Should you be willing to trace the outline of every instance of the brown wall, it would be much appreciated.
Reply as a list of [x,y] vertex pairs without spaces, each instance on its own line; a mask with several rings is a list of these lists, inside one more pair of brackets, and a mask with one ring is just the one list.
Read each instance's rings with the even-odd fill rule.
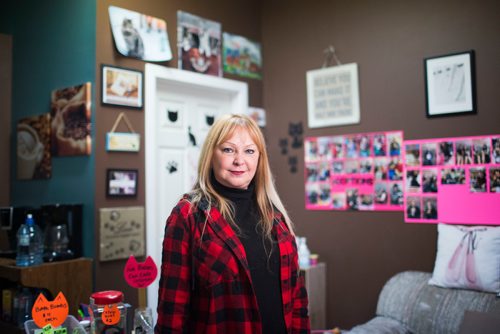
[[0,161],[2,162],[0,165],[0,183],[2,186],[0,189],[0,206],[10,206],[10,149],[11,135],[10,131],[11,115],[12,83],[12,36],[10,35],[0,34],[0,87],[2,87],[0,90],[0,124],[3,124],[3,128],[0,134]]
[[[408,139],[489,134],[498,133],[499,116],[498,101],[500,46],[497,42],[500,22],[495,15],[500,6],[496,1],[482,0],[458,5],[452,1],[384,1],[376,5],[374,1],[274,1],[270,2],[217,0],[208,2],[198,1],[97,1],[96,96],[100,96],[100,67],[102,63],[144,70],[144,62],[120,56],[114,47],[110,30],[107,7],[113,5],[160,17],[166,20],[174,59],[161,65],[176,67],[176,10],[182,10],[220,22],[224,31],[241,35],[263,43],[264,81],[244,80],[249,83],[251,105],[265,107],[268,119],[267,134],[272,166],[279,190],[297,226],[298,233],[308,237],[309,248],[328,264],[328,326],[349,327],[373,317],[379,290],[393,273],[408,269],[432,271],[436,246],[436,229],[434,225],[404,225],[402,213],[368,212],[313,212],[304,210],[303,149],[291,150],[290,155],[298,156],[299,168],[296,174],[290,173],[286,157],[280,154],[278,140],[288,136],[288,122],[302,122],[305,136],[328,135],[402,129]],[[343,63],[357,62],[359,66],[361,104],[361,123],[357,125],[325,128],[312,130],[307,128],[305,71],[320,67],[323,62],[323,49],[331,44],[335,46],[338,56]],[[425,100],[423,74],[423,58],[470,49],[476,50],[476,66],[478,115],[429,119],[425,118]],[[96,105],[96,236],[98,236],[98,209],[102,207],[137,205],[145,205],[144,190],[144,145],[138,154],[105,153],[104,138],[121,109]],[[110,200],[105,197],[105,169],[111,167],[138,168],[140,175],[139,196],[133,200]],[[119,289],[125,291],[127,301],[136,304],[137,296],[135,291],[126,287],[121,278],[124,261],[96,263],[96,290]],[[126,110],[127,115],[144,140],[144,111]]]
[[[143,110],[132,110],[100,105],[101,77],[100,67],[102,63],[144,71],[145,62],[121,56],[115,49],[110,28],[108,12],[108,6],[112,5],[154,16],[166,20],[170,43],[174,57],[171,61],[159,64],[170,67],[177,67],[177,30],[177,10],[181,10],[222,23],[223,31],[245,36],[258,42],[261,36],[260,9],[259,2],[248,0],[242,1],[220,0],[207,2],[190,0],[186,1],[138,1],[98,0],[97,5],[96,72],[96,129],[96,165],[95,226],[96,236],[95,249],[96,259],[99,259],[99,242],[97,237],[99,233],[99,208],[120,206],[145,206],[145,191],[144,184],[145,178],[144,117]],[[136,132],[141,133],[141,148],[139,153],[105,153],[105,134],[110,131],[116,118],[121,111],[125,111]],[[133,168],[139,170],[139,186],[137,199],[110,199],[105,196],[106,168]],[[137,305],[138,298],[136,290],[129,288],[122,278],[125,260],[102,262],[96,261],[95,273],[96,275],[95,290],[117,289],[125,292],[126,302]],[[243,80],[249,84],[250,105],[262,107],[262,81],[254,80]],[[165,222],[147,222],[147,224],[162,224]],[[126,128],[118,128],[118,131],[126,131]]]
[[[408,269],[432,271],[436,247],[436,229],[434,225],[403,224],[403,213],[375,212],[314,212],[304,210],[303,149],[293,151],[289,154],[299,156],[299,170],[295,175],[288,172],[287,158],[279,153],[278,139],[288,137],[288,122],[302,122],[305,136],[333,135],[388,130],[404,130],[405,138],[414,139],[476,135],[499,133],[500,118],[498,92],[500,85],[500,46],[498,42],[500,2],[496,1],[469,1],[458,4],[454,1],[303,1],[291,0],[286,2],[270,1],[263,2],[262,31],[263,57],[265,65],[264,80],[264,104],[268,118],[268,144],[279,191],[297,226],[298,234],[307,236],[309,247],[327,263],[328,276],[327,287],[328,325],[347,327],[366,321],[374,315],[379,292],[385,281],[396,272]],[[357,125],[311,129],[307,129],[307,114],[305,74],[307,70],[320,68],[323,62],[323,51],[330,43],[335,46],[338,56],[343,63],[355,62],[359,65],[361,123]],[[475,49],[478,115],[426,119],[423,61],[425,57]]]

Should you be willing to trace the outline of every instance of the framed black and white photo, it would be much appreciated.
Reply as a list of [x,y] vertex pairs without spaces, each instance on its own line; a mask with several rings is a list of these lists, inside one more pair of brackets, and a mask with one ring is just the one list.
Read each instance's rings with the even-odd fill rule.
[[136,70],[112,66],[103,64],[101,67],[102,90],[101,99],[102,105],[109,105],[141,109],[143,108],[143,72]]
[[432,117],[445,116],[453,114],[465,114],[476,113],[475,88],[474,51],[470,50],[465,52],[426,58],[424,61],[425,73],[426,97],[427,117]]
[[106,195],[109,197],[133,197],[137,196],[138,178],[138,170],[134,169],[107,169]]

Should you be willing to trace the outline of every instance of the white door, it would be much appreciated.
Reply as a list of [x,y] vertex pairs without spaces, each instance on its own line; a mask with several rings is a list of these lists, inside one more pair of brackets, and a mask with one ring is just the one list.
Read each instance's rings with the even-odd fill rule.
[[[197,165],[200,149],[210,127],[218,116],[228,113],[245,113],[248,106],[248,90],[247,83],[150,64],[146,64],[145,73],[146,92],[145,115],[146,177],[146,231],[147,255],[152,256],[158,267],[160,276],[162,244],[166,219],[174,206],[184,193],[190,190],[196,179]],[[147,294],[148,306],[154,310],[156,320],[159,276],[148,288]]]

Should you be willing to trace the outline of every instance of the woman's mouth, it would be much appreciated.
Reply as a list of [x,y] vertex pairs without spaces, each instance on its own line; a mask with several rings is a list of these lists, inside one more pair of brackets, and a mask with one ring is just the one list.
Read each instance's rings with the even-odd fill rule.
[[237,176],[241,175],[245,173],[244,171],[230,171],[231,174]]

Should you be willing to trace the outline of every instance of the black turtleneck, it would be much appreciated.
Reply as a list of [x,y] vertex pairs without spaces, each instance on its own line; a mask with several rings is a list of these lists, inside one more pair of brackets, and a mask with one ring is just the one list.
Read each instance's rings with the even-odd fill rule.
[[263,233],[258,223],[259,219],[259,214],[255,201],[254,186],[253,182],[249,185],[248,189],[239,189],[226,187],[218,182],[212,174],[212,183],[215,189],[219,194],[232,202],[235,210],[235,222],[240,230],[237,234],[244,247],[250,270],[253,288],[258,304],[262,322],[263,334],[277,334],[286,333],[286,328],[284,320],[280,280],[279,249],[276,241],[271,242]]

